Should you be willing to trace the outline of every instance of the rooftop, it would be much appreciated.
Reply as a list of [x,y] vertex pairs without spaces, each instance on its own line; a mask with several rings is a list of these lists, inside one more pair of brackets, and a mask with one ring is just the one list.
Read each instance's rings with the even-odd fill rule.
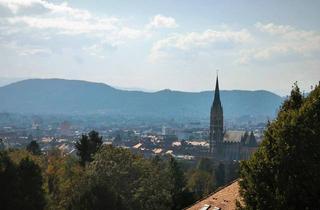
[[204,208],[208,210],[213,210],[217,209],[226,210],[232,210],[236,209],[236,200],[240,200],[239,187],[238,181],[235,181],[224,187],[219,189],[207,197],[203,199],[198,201],[198,202],[187,208],[187,210],[199,210]]

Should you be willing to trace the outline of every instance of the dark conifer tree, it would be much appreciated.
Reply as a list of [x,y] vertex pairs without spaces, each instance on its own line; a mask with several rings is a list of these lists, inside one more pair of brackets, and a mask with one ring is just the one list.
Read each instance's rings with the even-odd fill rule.
[[30,152],[34,155],[39,155],[41,154],[41,150],[39,144],[34,140],[33,140],[26,146],[26,150]]
[[80,158],[80,163],[83,167],[87,162],[91,162],[93,159],[93,155],[98,151],[102,144],[103,143],[102,138],[103,137],[100,137],[98,132],[94,131],[90,131],[88,135],[82,135],[82,136],[75,144],[75,146],[77,150],[77,154]]

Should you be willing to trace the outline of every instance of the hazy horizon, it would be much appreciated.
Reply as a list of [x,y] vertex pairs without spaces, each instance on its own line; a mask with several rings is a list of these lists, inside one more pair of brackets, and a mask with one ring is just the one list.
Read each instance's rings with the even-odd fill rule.
[[[205,89],[197,91],[180,90],[176,89],[167,88],[159,89],[151,90],[153,89],[147,89],[139,87],[124,87],[112,85],[109,84],[104,82],[100,82],[85,80],[74,79],[54,78],[1,78],[0,76],[0,88],[14,83],[19,82],[26,80],[38,80],[36,79],[52,80],[56,79],[61,80],[80,81],[94,83],[101,83],[112,87],[113,88],[121,90],[134,91],[139,91],[151,93],[165,90],[176,91],[187,92],[192,93],[196,93],[210,91],[214,91],[214,88],[210,89]],[[224,89],[222,88],[219,90],[224,91],[238,91],[236,90],[243,91],[267,91],[273,93],[282,97],[288,96],[290,93],[282,94],[269,90],[263,89]]]

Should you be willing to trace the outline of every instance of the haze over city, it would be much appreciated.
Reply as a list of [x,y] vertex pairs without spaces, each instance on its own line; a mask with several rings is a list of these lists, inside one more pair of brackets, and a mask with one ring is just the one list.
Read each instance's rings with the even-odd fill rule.
[[217,68],[221,79],[221,89],[268,90],[283,96],[289,94],[292,85],[296,80],[303,91],[309,92],[311,85],[317,84],[320,75],[319,66],[320,44],[319,1],[275,1],[249,1],[245,0],[235,1],[140,1],[105,1],[101,0],[95,1],[73,0],[69,1],[19,0],[0,0],[0,50],[1,80],[13,81],[31,78],[60,78],[102,82],[115,87],[148,90],[170,89],[188,91],[213,90]]

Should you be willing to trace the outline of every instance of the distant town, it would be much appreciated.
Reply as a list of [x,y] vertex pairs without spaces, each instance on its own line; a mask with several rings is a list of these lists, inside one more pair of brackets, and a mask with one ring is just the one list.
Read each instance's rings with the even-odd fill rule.
[[[207,122],[198,121],[196,122],[187,122],[181,123],[174,120],[163,122],[143,123],[143,122],[131,124],[124,122],[111,123],[106,120],[105,124],[100,118],[100,122],[96,127],[88,126],[83,121],[82,117],[76,117],[69,121],[59,117],[37,116],[21,116],[16,114],[0,113],[0,138],[6,148],[23,148],[34,139],[38,142],[43,152],[56,148],[60,150],[63,154],[71,154],[75,153],[74,144],[82,135],[96,129],[103,138],[104,144],[112,144],[121,147],[129,148],[133,151],[142,154],[147,157],[164,154],[171,154],[177,158],[186,159],[192,159],[206,155],[209,149],[208,138],[209,140],[209,118]],[[234,125],[226,128],[233,130],[253,132],[258,142],[261,140],[265,127],[265,123],[251,124],[250,123],[239,126]]]

